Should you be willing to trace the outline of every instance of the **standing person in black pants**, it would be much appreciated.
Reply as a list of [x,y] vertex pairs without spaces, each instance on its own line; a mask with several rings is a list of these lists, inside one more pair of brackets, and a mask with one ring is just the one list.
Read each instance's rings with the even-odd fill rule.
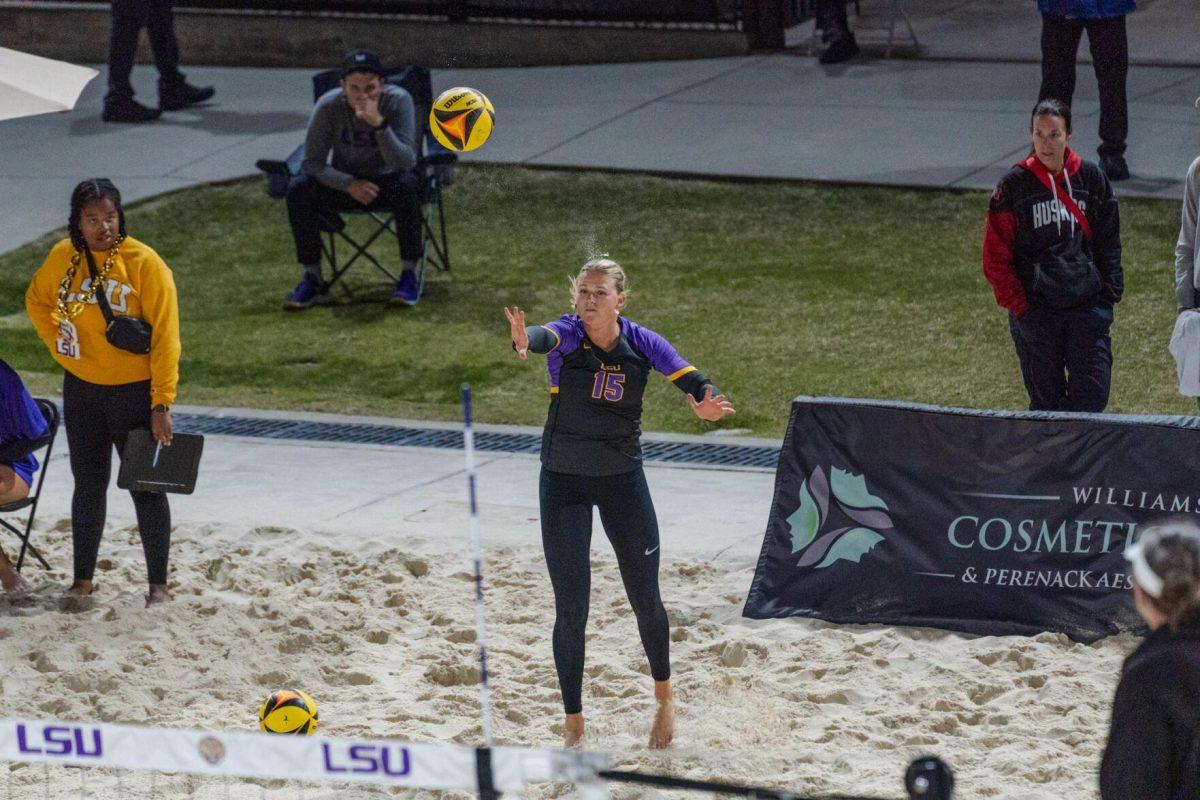
[[651,370],[659,371],[688,395],[692,410],[699,418],[715,422],[735,409],[695,367],[681,357],[663,337],[620,316],[627,297],[627,280],[620,265],[601,257],[585,263],[572,283],[572,300],[576,312],[542,326],[525,326],[525,313],[518,308],[505,308],[514,349],[523,361],[528,351],[547,354],[551,401],[542,441],[540,495],[543,546],[555,598],[553,650],[565,712],[565,747],[581,746],[584,730],[581,696],[590,587],[590,548],[593,508],[598,508],[605,531],[613,547],[651,671],[657,707],[648,746],[665,749],[672,741],[674,729],[673,695],[670,680],[669,627],[658,584],[660,545],[657,521],[641,463],[640,426],[643,393]]
[[1118,203],[1108,179],[1095,164],[1082,160],[1068,145],[1071,134],[1071,110],[1058,100],[1039,101],[1031,116],[1030,135],[1034,153],[1012,167],[997,185],[988,206],[982,270],[993,289],[997,304],[1009,311],[1009,325],[1032,410],[1103,412],[1109,399],[1113,356],[1110,331],[1114,318],[1113,306],[1121,300],[1124,288]]
[[[180,350],[177,296],[171,271],[153,249],[127,235],[119,191],[107,178],[82,181],[72,193],[68,226],[69,238],[57,242],[33,278],[25,297],[30,320],[58,363],[66,370],[63,389],[64,418],[75,485],[72,503],[74,581],[67,594],[75,597],[90,595],[105,518],[113,448],[122,453],[129,431],[148,428],[161,445],[170,446],[172,434],[170,407],[176,396]],[[148,571],[149,584],[148,605],[172,599],[167,586],[171,520],[165,493],[133,491],[132,495]],[[148,351],[122,349],[107,341],[105,315],[98,306],[101,293],[114,315],[138,318],[150,325]]]
[[1130,178],[1129,169],[1124,157],[1128,127],[1126,84],[1128,69],[1128,48],[1125,16],[1135,11],[1135,0],[1037,0],[1043,23],[1041,39],[1042,63],[1042,79],[1038,100],[1054,98],[1071,107],[1075,88],[1077,51],[1082,34],[1086,30],[1099,90],[1100,113],[1099,134],[1102,142],[1098,150],[1101,168],[1112,182]]
[[[160,116],[161,112],[177,110],[211,99],[215,93],[214,87],[198,87],[188,84],[179,69],[178,45],[174,28],[173,0],[112,0],[112,23],[109,46],[108,69],[108,91],[104,99],[103,121],[132,123],[152,121]],[[147,28],[150,45],[159,74],[159,107],[150,109],[134,99],[134,91],[130,79],[137,52],[140,29]]]

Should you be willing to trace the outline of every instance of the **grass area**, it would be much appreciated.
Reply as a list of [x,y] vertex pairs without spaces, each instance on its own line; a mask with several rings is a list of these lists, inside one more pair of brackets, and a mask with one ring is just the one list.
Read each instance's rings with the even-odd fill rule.
[[[476,166],[462,169],[446,200],[454,272],[431,275],[423,303],[411,310],[385,308],[390,289],[365,267],[350,273],[354,299],[295,315],[280,312],[280,300],[299,278],[283,205],[266,197],[258,180],[194,189],[136,205],[127,213],[130,232],[157,249],[174,271],[180,295],[184,352],[179,403],[302,409],[455,420],[460,382],[471,381],[481,422],[541,424],[548,399],[544,366],[537,356],[521,364],[510,350],[501,305],[521,304],[537,322],[568,312],[567,278],[591,252],[604,251],[624,264],[632,280],[629,317],[663,333],[730,395],[739,412],[722,424],[766,436],[782,436],[792,396],[799,394],[871,397],[973,407],[1022,408],[1026,402],[1006,321],[981,273],[980,252],[987,195],[801,184],[752,184]],[[1173,247],[1179,224],[1177,202],[1129,200],[1122,203],[1127,291],[1114,327],[1115,369],[1111,412],[1191,413],[1194,403],[1177,395],[1167,344],[1174,318]],[[60,232],[0,257],[0,353],[40,392],[57,390],[56,368],[25,318],[22,296],[29,279]],[[711,427],[693,418],[677,390],[658,380],[647,393],[645,429],[698,433]],[[397,259],[394,240],[377,247],[384,258]]]

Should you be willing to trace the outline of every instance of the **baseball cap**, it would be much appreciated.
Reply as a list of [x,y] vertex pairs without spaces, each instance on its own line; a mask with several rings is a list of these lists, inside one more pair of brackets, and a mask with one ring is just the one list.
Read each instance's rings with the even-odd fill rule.
[[382,77],[384,73],[379,56],[374,52],[364,49],[356,49],[346,54],[343,58],[341,66],[341,77],[344,78],[354,72],[362,71],[374,73]]

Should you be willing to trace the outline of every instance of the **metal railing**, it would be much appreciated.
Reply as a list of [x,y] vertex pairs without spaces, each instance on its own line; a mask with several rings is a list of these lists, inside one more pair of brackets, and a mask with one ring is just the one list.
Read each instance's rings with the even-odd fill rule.
[[[783,48],[785,29],[811,15],[812,0],[323,0],[317,4],[309,0],[175,0],[175,8],[318,14],[355,13],[442,20],[449,22],[495,21],[538,24],[570,24],[601,27],[637,27],[743,31],[753,49]],[[54,3],[94,3],[94,0],[53,0]]]
[[[322,0],[318,4],[308,0],[174,0],[176,8],[322,13],[362,13],[440,18],[449,21],[514,20],[537,22],[544,21],[626,25],[630,24],[700,26],[718,29],[738,29],[747,14],[747,7],[761,4],[764,0]],[[92,2],[92,0],[54,0],[58,2]],[[790,3],[794,0],[768,0],[772,2]]]

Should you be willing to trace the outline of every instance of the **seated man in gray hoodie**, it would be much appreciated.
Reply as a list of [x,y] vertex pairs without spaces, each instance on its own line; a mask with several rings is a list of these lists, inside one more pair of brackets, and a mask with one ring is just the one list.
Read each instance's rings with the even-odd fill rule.
[[287,206],[298,259],[304,270],[304,278],[284,303],[284,310],[301,310],[329,300],[328,287],[322,275],[321,243],[318,221],[320,211],[377,210],[395,213],[402,268],[391,302],[396,305],[415,305],[420,298],[416,269],[423,248],[418,175],[414,172],[418,151],[414,101],[404,89],[386,82],[379,57],[370,51],[357,50],[347,54],[342,63],[340,85],[317,99],[308,127],[301,177],[288,189]]

